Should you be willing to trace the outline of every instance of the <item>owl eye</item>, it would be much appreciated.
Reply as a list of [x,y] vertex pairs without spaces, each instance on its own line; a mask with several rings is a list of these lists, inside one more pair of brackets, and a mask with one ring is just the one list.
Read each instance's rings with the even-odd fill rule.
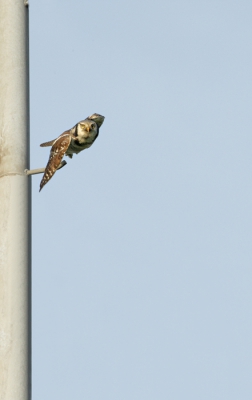
[[91,124],[91,129],[95,129],[95,124]]

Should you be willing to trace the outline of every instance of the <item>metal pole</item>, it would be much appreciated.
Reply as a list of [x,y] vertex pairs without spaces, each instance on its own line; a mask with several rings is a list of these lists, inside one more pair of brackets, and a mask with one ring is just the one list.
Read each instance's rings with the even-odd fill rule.
[[28,64],[28,7],[24,0],[0,0],[0,400],[27,400],[31,398],[31,186],[31,178],[24,174],[24,170],[29,168],[29,87]]
[[[25,174],[29,176],[29,175],[33,175],[37,174],[44,173],[46,168],[44,167],[42,168],[40,168],[31,170],[25,169],[24,172]],[[60,164],[58,168],[56,169],[58,170],[64,167],[67,163],[64,159]]]

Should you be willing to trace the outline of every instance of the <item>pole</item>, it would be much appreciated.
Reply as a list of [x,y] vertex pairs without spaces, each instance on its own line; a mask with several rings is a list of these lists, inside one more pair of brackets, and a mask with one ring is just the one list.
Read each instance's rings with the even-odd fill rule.
[[23,171],[29,167],[29,87],[28,64],[28,6],[24,0],[0,0],[0,400],[29,400],[31,396],[31,195],[30,178]]

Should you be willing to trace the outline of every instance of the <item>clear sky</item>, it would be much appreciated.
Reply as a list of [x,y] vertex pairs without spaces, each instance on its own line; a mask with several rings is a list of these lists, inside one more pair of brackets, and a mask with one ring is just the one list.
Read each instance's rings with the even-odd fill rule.
[[252,4],[248,1],[157,0],[153,1],[113,0],[102,1],[30,0],[31,169],[46,166],[50,149],[38,147],[40,143],[53,139],[95,111],[106,117],[98,138],[92,147],[70,160],[39,193],[40,174],[33,178],[33,400],[199,400],[251,400],[252,396],[252,268],[252,189],[251,154],[252,150],[251,121],[252,84],[251,23]]

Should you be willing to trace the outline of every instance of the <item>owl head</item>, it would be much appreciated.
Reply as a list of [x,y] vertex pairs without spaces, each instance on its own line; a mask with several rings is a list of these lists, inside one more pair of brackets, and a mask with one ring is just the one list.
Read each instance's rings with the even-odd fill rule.
[[78,122],[77,126],[76,124],[76,129],[75,134],[78,138],[80,143],[84,143],[86,139],[95,137],[96,136],[98,132],[98,128],[96,122],[91,120],[87,118],[82,121]]

